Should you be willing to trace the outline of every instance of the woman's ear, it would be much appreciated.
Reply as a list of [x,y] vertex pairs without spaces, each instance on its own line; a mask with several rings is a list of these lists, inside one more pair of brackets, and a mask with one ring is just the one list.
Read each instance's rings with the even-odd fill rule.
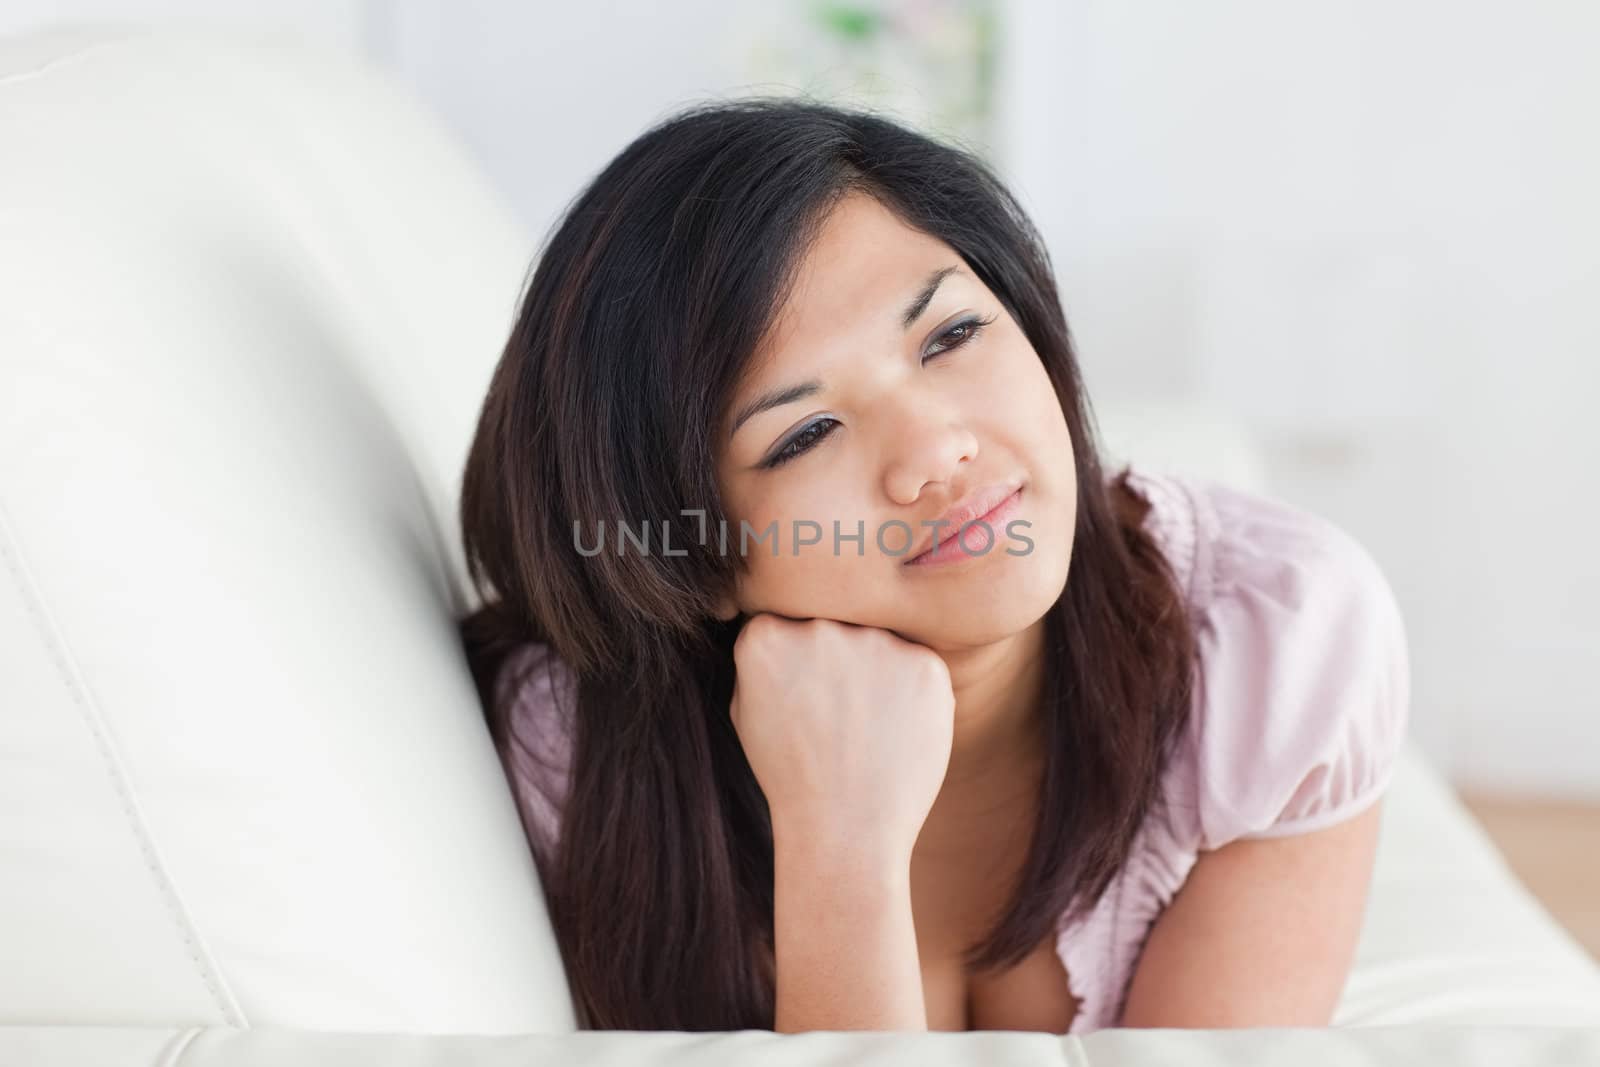
[[715,617],[724,622],[734,619],[739,613],[738,605],[729,594],[722,594],[717,601],[715,611]]

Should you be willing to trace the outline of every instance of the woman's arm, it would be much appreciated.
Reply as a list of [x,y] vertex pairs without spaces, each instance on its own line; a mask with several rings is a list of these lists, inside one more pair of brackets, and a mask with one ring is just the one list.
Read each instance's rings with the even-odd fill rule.
[[955,700],[947,665],[936,652],[885,630],[818,618],[797,620],[760,612],[745,621],[734,643],[735,680],[728,711],[752,771],[766,799],[773,829],[775,1030],[928,1030],[910,888],[910,857],[933,802],[940,791],[952,751]]
[[776,1032],[791,1033],[813,1030],[928,1030],[910,892],[909,859],[889,850],[866,848],[842,835],[833,844],[818,835],[774,824],[775,900]]
[[1201,855],[1177,896],[1155,923],[1133,975],[1120,1025],[1126,1027],[1210,1028],[1328,1026],[1353,964],[1374,866],[1382,801],[1362,813],[1327,829],[1275,839],[1237,841]]

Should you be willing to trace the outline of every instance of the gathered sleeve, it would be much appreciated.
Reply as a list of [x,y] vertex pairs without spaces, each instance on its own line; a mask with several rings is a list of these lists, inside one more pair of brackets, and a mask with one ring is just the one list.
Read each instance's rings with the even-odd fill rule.
[[495,699],[506,715],[504,740],[496,746],[533,853],[543,863],[553,858],[560,822],[560,814],[568,790],[572,741],[572,704],[575,699],[574,682],[569,668],[543,643],[530,642],[513,651],[502,665],[495,686]]
[[1314,831],[1347,820],[1373,805],[1389,785],[1407,731],[1410,689],[1408,648],[1402,617],[1391,588],[1372,556],[1355,538],[1326,519],[1282,501],[1211,484],[1200,491],[1213,532],[1209,596],[1198,613],[1199,685],[1189,726],[1198,848],[1210,850],[1237,839],[1270,838]]

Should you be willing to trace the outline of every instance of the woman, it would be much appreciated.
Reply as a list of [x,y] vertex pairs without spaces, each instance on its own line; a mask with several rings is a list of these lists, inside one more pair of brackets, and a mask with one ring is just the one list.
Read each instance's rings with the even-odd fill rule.
[[1078,367],[1044,247],[1016,201],[977,158],[880,117],[805,101],[744,100],[695,106],[643,133],[598,174],[547,240],[489,390],[466,468],[461,515],[468,558],[486,605],[462,624],[470,660],[538,865],[581,1026],[610,1029],[1021,1029],[1079,1033],[1106,1026],[1326,1025],[1348,974],[1374,857],[1378,809],[1405,731],[1409,683],[1402,621],[1383,575],[1356,541],[1320,517],[1217,484],[1128,468],[1103,474]]

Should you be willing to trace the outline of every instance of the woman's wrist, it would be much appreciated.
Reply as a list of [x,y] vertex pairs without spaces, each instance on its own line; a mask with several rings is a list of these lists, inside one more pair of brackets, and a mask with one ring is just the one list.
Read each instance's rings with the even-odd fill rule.
[[873,841],[869,836],[843,834],[790,824],[774,826],[775,886],[776,1031],[793,1033],[810,1030],[926,1030],[927,1023],[910,889],[909,857],[902,850]]
[[857,827],[853,829],[810,821],[786,820],[774,817],[773,838],[775,875],[784,872],[847,882],[869,892],[874,888],[888,891],[909,890],[910,848]]

